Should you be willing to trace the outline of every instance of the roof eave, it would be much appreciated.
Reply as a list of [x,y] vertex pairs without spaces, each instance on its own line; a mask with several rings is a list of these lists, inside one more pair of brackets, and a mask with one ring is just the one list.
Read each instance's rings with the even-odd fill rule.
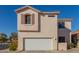
[[69,22],[73,21],[69,18],[64,18],[66,19],[58,19],[58,21],[65,21],[63,22],[67,21]]
[[17,11],[19,11],[23,9],[28,8],[35,10],[36,12],[40,12],[40,11],[36,9],[31,7],[32,6],[26,6],[19,8],[14,11],[17,13],[21,13]]
[[58,15],[60,12],[58,11],[54,11],[52,12],[41,12],[39,13],[48,14],[53,14],[53,13]]

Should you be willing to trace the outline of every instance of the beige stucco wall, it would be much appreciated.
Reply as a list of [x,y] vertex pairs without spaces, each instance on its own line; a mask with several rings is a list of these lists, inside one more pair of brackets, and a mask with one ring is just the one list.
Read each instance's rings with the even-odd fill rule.
[[70,48],[71,42],[71,21],[67,21],[66,23],[65,21],[65,27],[68,28],[67,33],[68,33],[67,37],[69,38],[67,42],[67,47]]
[[[48,15],[40,15],[40,32],[18,32],[18,51],[20,51],[23,50],[23,38],[33,38],[33,37],[37,37],[37,38],[40,37],[40,38],[46,37],[47,38],[47,37],[54,38],[54,39],[52,39],[53,40],[53,47],[54,49],[57,50],[57,15],[55,17],[48,17]],[[37,30],[38,29],[37,23],[38,23],[38,16],[37,15],[38,15],[38,13],[36,13],[35,11],[29,10],[29,12],[28,11],[22,12],[22,13],[18,14],[18,24],[17,25],[18,25],[18,30],[23,29],[23,30],[27,30],[27,28],[26,27],[30,28],[30,30],[33,30],[34,29],[34,30]],[[30,12],[31,13],[33,12],[34,13],[36,14],[36,18],[35,18],[35,24],[33,25],[34,27],[32,27],[32,25],[29,25],[29,27],[27,25],[24,26],[24,25],[22,25],[20,20],[21,20],[21,16],[20,16],[22,13],[25,13],[28,12],[29,13]],[[31,11],[32,11],[32,12]]]
[[[17,20],[18,18],[17,23],[18,27],[16,28],[19,30],[32,30],[37,31],[38,29],[38,13],[33,11],[33,10],[28,9],[28,10],[17,14]],[[22,19],[22,18],[21,14],[32,14],[30,15],[34,14],[36,16],[34,17],[35,19],[34,18],[35,24],[31,25],[33,24],[21,24],[22,22],[21,23]],[[32,17],[31,16],[31,18],[32,18]]]
[[67,43],[59,43],[58,45],[58,47],[59,45],[58,50],[61,51],[67,50]]

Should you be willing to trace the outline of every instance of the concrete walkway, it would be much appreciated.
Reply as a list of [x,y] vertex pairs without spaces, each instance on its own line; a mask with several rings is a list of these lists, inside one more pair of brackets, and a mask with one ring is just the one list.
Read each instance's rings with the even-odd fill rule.
[[0,53],[8,53],[9,51],[9,49],[3,49],[5,50],[0,50]]

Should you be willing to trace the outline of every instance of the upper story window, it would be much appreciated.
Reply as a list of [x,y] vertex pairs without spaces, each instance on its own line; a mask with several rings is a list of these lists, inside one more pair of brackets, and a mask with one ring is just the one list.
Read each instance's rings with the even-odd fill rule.
[[23,15],[22,13],[21,17],[22,15],[21,19],[22,17],[21,21],[22,19],[21,23],[24,24],[31,24],[31,15],[25,15],[27,14]]
[[25,24],[31,24],[31,15],[25,15]]
[[65,28],[65,23],[63,22],[58,22],[58,28]]
[[53,15],[48,15],[48,17],[56,17]]
[[28,24],[26,25],[30,24],[33,25],[31,24],[35,24],[35,14],[21,14],[22,17],[20,18],[22,18],[21,21],[22,24]]
[[48,14],[48,17],[54,17],[56,16],[52,14]]

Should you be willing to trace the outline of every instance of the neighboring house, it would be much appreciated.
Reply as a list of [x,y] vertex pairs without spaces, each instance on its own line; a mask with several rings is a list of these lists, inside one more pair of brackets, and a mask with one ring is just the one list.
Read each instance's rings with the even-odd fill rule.
[[78,30],[74,32],[72,32],[72,39],[71,40],[74,45],[74,47],[79,47],[79,30]]
[[25,6],[16,10],[17,16],[17,20],[18,36],[18,51],[24,50],[27,51],[46,51],[61,50],[67,50],[67,49],[71,42],[71,20],[67,19],[61,20],[58,19],[59,12],[42,12],[30,6]]

